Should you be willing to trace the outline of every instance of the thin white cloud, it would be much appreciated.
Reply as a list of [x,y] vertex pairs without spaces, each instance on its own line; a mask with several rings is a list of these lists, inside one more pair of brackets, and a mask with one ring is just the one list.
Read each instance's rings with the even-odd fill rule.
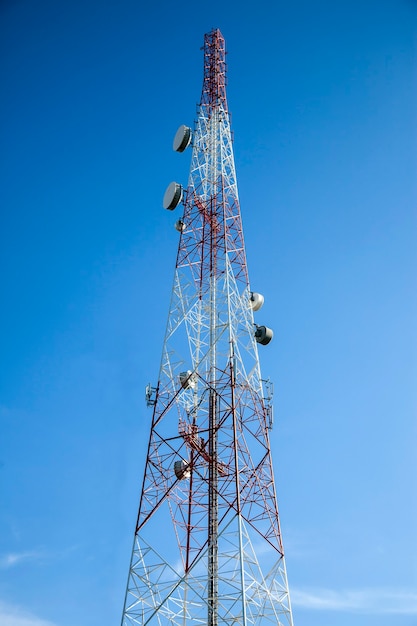
[[33,551],[28,551],[26,552],[14,553],[10,553],[5,555],[0,558],[0,569],[8,569],[28,560],[40,559],[43,555],[39,552]]
[[0,601],[0,624],[3,626],[57,626],[49,621],[42,619],[27,612],[18,607]]
[[386,588],[366,588],[358,590],[348,590],[336,591],[328,589],[314,589],[308,590],[290,589],[292,605],[305,608],[326,611],[333,611],[380,615],[384,614],[397,615],[417,615],[417,591],[405,590],[398,590]]
[[48,552],[41,548],[37,550],[30,550],[19,552],[11,552],[0,556],[0,569],[8,569],[30,561],[34,562],[37,564],[42,563],[48,560],[64,559],[79,549],[79,545],[75,544],[62,549],[62,550],[54,552]]

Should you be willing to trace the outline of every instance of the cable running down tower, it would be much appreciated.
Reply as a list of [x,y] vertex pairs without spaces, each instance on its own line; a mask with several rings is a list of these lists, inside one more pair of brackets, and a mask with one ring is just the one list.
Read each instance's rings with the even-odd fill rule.
[[271,389],[262,382],[258,354],[258,344],[267,345],[273,337],[270,328],[254,323],[254,313],[264,304],[262,295],[250,291],[226,96],[225,40],[219,30],[212,30],[204,38],[204,81],[194,130],[182,125],[175,134],[174,149],[180,153],[192,145],[191,166],[187,188],[173,181],[167,188],[162,205],[171,212],[181,203],[185,210],[176,223],[179,241],[170,307],[157,386],[147,388],[146,396],[153,413],[121,626],[189,626],[193,625],[224,626],[293,626],[270,449],[269,430],[272,423]]

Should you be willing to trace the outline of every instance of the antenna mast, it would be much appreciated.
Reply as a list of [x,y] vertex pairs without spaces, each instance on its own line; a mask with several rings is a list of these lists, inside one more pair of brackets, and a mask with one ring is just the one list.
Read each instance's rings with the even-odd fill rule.
[[263,296],[250,290],[226,96],[225,42],[220,30],[214,29],[204,37],[204,76],[202,93],[195,127],[180,126],[174,138],[174,150],[181,152],[192,145],[191,166],[187,188],[173,181],[165,192],[163,207],[171,211],[183,203],[183,215],[176,223],[179,241],[172,293],[158,382],[155,387],[147,386],[146,403],[154,408],[121,626],[204,625],[264,625],[293,626],[270,451],[269,430],[272,423],[271,393],[262,386],[257,344],[266,345],[272,340],[272,329],[254,323],[254,313],[263,305]]

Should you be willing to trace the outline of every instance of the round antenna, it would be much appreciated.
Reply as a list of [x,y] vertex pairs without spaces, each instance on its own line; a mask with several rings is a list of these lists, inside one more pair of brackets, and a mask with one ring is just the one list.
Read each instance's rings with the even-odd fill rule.
[[181,386],[184,389],[195,388],[197,384],[197,379],[195,375],[191,370],[187,370],[187,371],[182,372],[179,374],[179,378]]
[[182,232],[186,229],[186,225],[183,220],[179,219],[175,224],[175,227],[178,232]]
[[176,476],[179,480],[184,480],[182,479],[190,478],[191,474],[190,466],[189,465],[186,461],[182,460],[178,460],[174,462],[174,472]]
[[273,337],[273,330],[265,326],[258,326],[256,325],[255,337],[256,341],[262,345],[267,345],[271,341]]
[[183,192],[182,186],[178,183],[172,181],[168,186],[165,192],[163,200],[163,207],[168,210],[174,210],[182,200]]
[[190,145],[192,136],[192,132],[190,128],[182,124],[178,129],[175,135],[173,142],[173,149],[178,152],[182,152]]
[[250,305],[253,311],[258,311],[262,306],[264,302],[264,298],[263,295],[255,292],[251,292],[250,301]]

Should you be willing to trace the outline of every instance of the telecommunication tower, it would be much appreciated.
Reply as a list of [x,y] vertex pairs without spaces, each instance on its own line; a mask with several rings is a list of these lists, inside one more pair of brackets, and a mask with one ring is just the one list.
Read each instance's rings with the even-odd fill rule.
[[263,296],[251,290],[247,268],[226,95],[225,40],[217,28],[205,35],[203,88],[194,129],[182,125],[175,135],[173,148],[180,153],[192,145],[191,166],[187,188],[173,181],[165,192],[163,206],[170,211],[183,204],[183,215],[175,224],[180,235],[170,307],[157,386],[147,386],[146,399],[153,413],[121,626],[257,625],[293,626],[271,457],[269,431],[272,424],[271,386],[262,380],[258,356],[258,344],[267,345],[272,338],[272,330],[254,322],[254,313],[263,305]]

